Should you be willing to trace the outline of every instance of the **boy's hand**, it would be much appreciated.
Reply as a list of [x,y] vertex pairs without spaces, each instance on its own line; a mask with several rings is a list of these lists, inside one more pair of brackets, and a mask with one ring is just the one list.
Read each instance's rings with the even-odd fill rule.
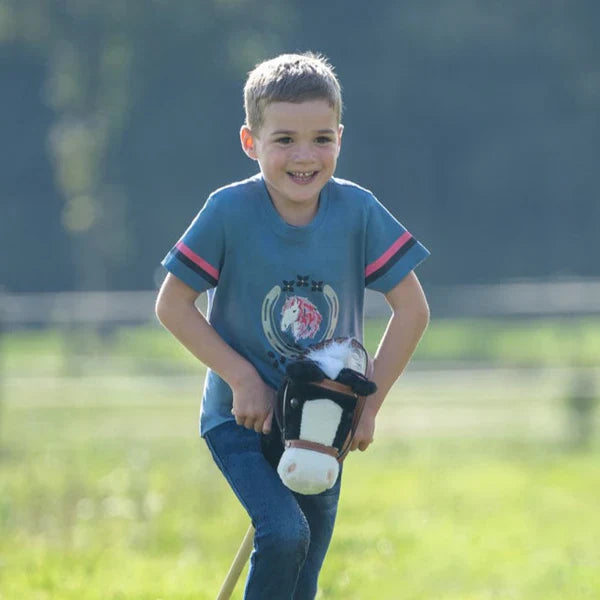
[[375,416],[366,410],[364,410],[362,414],[356,429],[355,434],[350,447],[350,451],[360,450],[364,452],[373,441],[375,429]]
[[258,433],[262,433],[266,434],[270,432],[273,415],[273,409],[276,395],[275,390],[266,385],[262,379],[257,374],[252,377],[245,378],[242,383],[232,388],[233,394],[233,402],[232,413],[237,424],[256,431]]

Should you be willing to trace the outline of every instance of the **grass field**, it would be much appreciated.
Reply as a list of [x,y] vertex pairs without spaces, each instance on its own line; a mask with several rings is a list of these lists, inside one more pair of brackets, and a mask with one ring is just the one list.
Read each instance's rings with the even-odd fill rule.
[[[512,324],[463,322],[434,324],[419,349],[418,359],[393,390],[379,419],[377,441],[368,452],[351,454],[345,465],[345,479],[336,532],[320,581],[320,600],[531,600],[596,599],[600,597],[600,498],[599,441],[594,431],[584,445],[576,434],[577,414],[567,409],[566,399],[577,376],[599,382],[600,327],[597,321],[570,324],[545,322]],[[5,335],[2,346],[2,408],[0,414],[0,600],[90,599],[214,599],[249,521],[217,471],[197,433],[197,418],[203,371],[159,329],[122,330],[94,338],[47,333]],[[367,330],[367,345],[372,346],[382,324],[376,323]],[[241,598],[241,584],[233,597]],[[591,408],[588,417],[598,422]]]

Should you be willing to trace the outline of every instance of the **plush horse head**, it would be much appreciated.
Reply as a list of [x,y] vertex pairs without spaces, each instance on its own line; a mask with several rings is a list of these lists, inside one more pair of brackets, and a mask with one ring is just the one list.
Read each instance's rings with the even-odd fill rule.
[[358,341],[352,338],[336,338],[309,347],[298,360],[290,364],[287,369],[287,376],[279,391],[276,409],[276,416],[281,432],[284,450],[277,467],[278,474],[287,487],[302,494],[316,494],[332,487],[337,479],[339,472],[339,466],[349,449],[362,409],[366,396],[377,390],[375,384],[367,379],[370,369],[369,355]]

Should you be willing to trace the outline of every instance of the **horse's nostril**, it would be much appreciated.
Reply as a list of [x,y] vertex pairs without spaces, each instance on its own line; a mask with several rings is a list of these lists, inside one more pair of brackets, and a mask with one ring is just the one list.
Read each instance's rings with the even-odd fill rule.
[[289,474],[293,472],[296,468],[296,463],[291,463],[287,468],[287,473]]
[[327,481],[331,486],[334,482],[335,474],[333,469],[329,469],[327,473]]

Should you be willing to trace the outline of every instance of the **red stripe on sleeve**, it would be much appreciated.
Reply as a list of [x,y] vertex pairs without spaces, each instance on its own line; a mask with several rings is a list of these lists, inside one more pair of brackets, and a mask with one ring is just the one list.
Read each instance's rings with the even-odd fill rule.
[[367,266],[365,270],[365,277],[367,277],[377,270],[384,266],[411,238],[412,240],[412,235],[407,231],[402,235],[378,258]]
[[194,263],[196,264],[212,277],[217,281],[219,277],[219,270],[212,266],[189,248],[180,240],[175,247]]

